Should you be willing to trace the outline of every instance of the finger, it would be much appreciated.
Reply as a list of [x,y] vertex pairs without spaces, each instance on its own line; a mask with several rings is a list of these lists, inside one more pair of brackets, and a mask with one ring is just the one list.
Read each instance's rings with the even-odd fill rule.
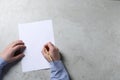
[[45,48],[44,46],[41,52],[43,53],[41,54],[46,54]]
[[54,48],[55,46],[50,42],[49,41],[48,45],[47,45],[50,50]]
[[14,47],[13,46],[12,53],[13,53],[19,50],[23,50],[27,47],[24,45],[18,45]]
[[44,50],[46,48],[48,52],[49,50],[48,43],[46,43],[43,47]]
[[41,52],[43,55],[44,51],[44,47]]
[[10,44],[14,44],[20,42],[24,42],[21,40],[17,40],[13,42]]
[[9,48],[13,47],[17,44],[23,44],[25,43],[21,40],[16,40],[18,41],[15,41],[8,45],[7,48]]
[[53,45],[51,42],[47,43],[54,47],[54,43]]
[[42,52],[42,53],[45,58],[49,63],[50,61],[50,60],[48,56],[44,51],[43,49]]
[[12,47],[14,47],[18,45],[24,45],[24,42],[22,40],[18,40],[12,43]]
[[11,61],[13,62],[19,60],[25,56],[22,52],[21,54],[17,55],[18,56],[13,57]]
[[44,45],[43,48],[44,48],[48,47],[48,43]]

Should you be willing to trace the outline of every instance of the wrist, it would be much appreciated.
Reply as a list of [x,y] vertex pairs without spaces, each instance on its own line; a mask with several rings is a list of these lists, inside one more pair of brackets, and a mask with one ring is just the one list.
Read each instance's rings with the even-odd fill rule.
[[7,63],[1,56],[0,59],[0,69],[2,69]]
[[4,62],[7,62],[7,59],[4,54],[1,54],[0,57]]
[[54,60],[56,61],[52,61],[48,62],[51,64],[49,65],[61,64],[63,62],[60,60]]
[[56,61],[50,62],[51,70],[53,71],[54,69],[54,71],[58,70],[62,70],[64,67],[64,66],[61,60]]

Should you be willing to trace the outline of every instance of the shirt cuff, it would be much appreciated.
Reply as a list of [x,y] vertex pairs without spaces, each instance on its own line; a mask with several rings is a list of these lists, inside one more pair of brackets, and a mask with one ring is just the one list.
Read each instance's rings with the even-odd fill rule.
[[64,68],[64,66],[61,60],[56,60],[58,61],[54,61],[50,62],[51,68],[52,69],[60,69]]
[[2,69],[7,63],[5,60],[0,57],[0,69]]

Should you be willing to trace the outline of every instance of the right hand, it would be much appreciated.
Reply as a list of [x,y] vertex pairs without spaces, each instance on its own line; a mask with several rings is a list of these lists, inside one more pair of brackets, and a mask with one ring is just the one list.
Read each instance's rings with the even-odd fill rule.
[[48,44],[45,44],[42,50],[43,57],[44,56],[47,60],[49,63],[51,60],[48,55],[47,53],[46,55],[45,48],[46,48],[48,52],[49,53],[51,58],[52,58],[52,61],[55,61],[60,60],[60,56],[59,49],[50,42],[46,43]]

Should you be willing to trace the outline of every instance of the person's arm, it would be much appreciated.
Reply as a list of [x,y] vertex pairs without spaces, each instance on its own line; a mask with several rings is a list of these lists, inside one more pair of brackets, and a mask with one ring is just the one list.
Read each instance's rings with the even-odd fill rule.
[[[24,58],[24,56],[23,52],[26,47],[25,47],[24,43],[20,40],[19,40],[17,41],[16,41],[7,46],[7,47],[0,55],[0,80],[1,80],[2,74],[2,70],[7,63],[11,63],[16,61],[22,58],[23,56]],[[16,55],[16,53],[17,53],[17,54]]]
[[51,66],[51,80],[69,80],[69,76],[61,60],[56,61],[50,62]]
[[[43,49],[42,52],[44,56],[47,60],[49,63],[50,61],[51,69],[51,74],[50,79],[53,80],[70,80],[69,77],[68,73],[65,68],[61,60],[60,59],[60,54],[58,48],[53,45],[53,44],[49,42],[49,43],[46,44]],[[50,56],[46,53],[45,49],[47,49],[47,50],[50,55]],[[50,58],[51,56],[52,60]]]
[[1,80],[2,71],[3,67],[8,63],[5,61],[3,61],[5,60],[0,57],[0,80]]

